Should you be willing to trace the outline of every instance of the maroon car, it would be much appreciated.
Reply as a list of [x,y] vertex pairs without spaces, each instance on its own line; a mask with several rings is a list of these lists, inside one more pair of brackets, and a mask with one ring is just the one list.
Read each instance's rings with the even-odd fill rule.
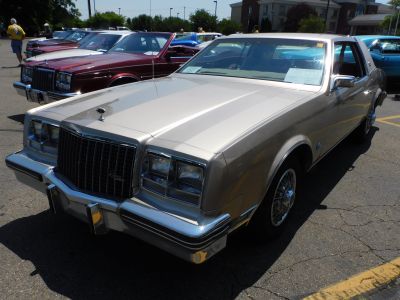
[[71,49],[79,47],[79,41],[83,40],[86,37],[92,33],[90,31],[78,30],[74,30],[72,31],[68,31],[68,34],[62,38],[58,38],[42,40],[33,40],[28,42],[26,48],[26,57],[36,56],[46,52],[58,51],[63,50]]
[[169,75],[196,53],[198,49],[182,46],[169,47],[175,34],[165,33],[136,32],[126,37],[109,50],[106,54],[100,55],[34,62],[25,63],[21,69],[21,80],[13,84],[19,94],[27,97],[28,101],[48,103],[57,100],[109,87],[147,79]]

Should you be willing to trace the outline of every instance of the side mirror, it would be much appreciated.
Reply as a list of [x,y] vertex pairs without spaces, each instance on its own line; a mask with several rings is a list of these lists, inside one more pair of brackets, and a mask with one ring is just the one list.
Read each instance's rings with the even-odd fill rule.
[[334,90],[341,87],[350,88],[354,87],[356,78],[354,77],[356,76],[346,75],[336,75],[335,77],[334,75],[332,89],[330,90]]

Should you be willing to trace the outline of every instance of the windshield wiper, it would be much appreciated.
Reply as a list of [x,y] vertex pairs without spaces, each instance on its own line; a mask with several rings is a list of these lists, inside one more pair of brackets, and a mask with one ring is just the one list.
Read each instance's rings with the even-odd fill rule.
[[227,74],[223,72],[213,71],[198,71],[200,72],[196,72],[195,74],[199,74],[212,75],[225,75]]

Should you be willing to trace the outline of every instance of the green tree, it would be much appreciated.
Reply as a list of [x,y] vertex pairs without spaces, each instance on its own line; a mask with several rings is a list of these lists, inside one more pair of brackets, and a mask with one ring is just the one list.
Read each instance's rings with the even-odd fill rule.
[[217,29],[217,31],[225,35],[229,35],[230,34],[242,31],[242,25],[229,19],[222,19],[222,20],[218,22]]
[[323,19],[317,16],[312,16],[312,15],[308,17],[301,20],[300,19],[298,32],[309,33],[323,33],[325,28]]
[[216,31],[217,23],[217,18],[209,13],[206,10],[202,9],[201,10],[197,10],[194,14],[190,15],[190,20],[192,24],[192,29],[193,31],[197,31],[199,27],[202,27],[204,31]]
[[148,31],[153,30],[152,25],[152,17],[149,16],[144,14],[142,14],[138,16],[131,19],[131,24],[129,25],[128,23],[129,28],[132,30]]
[[119,15],[114,12],[106,12],[102,13],[97,13],[93,16],[85,21],[87,27],[101,29],[107,29],[110,27],[123,26],[125,22],[125,21],[124,17]]
[[[380,25],[383,28],[389,31],[389,27],[391,26],[390,30],[390,34],[399,35],[400,35],[400,24],[398,24],[397,32],[393,32],[396,30],[395,25],[396,27],[397,18],[400,17],[399,12],[398,10],[394,10],[397,12],[392,15],[388,16],[386,16],[384,20]],[[392,0],[387,3],[392,6],[394,7],[392,8],[400,7],[400,0]]]
[[386,16],[380,25],[380,27],[384,29],[387,33],[389,30],[389,26],[391,26],[391,32],[395,31],[394,30],[395,22],[396,22],[397,14],[392,15]]
[[389,3],[388,4],[394,7],[395,8],[400,6],[400,0],[391,0],[387,2]]
[[309,17],[310,16],[317,16],[316,12],[312,7],[305,3],[299,3],[288,10],[284,27],[284,31],[287,32],[297,32],[299,28],[299,24],[301,20]]
[[187,21],[180,18],[175,17],[171,17],[169,18],[164,18],[162,24],[162,28],[159,29],[159,31],[176,32],[180,31],[182,29],[185,31],[190,31],[191,27],[191,26],[190,22]]
[[24,29],[28,35],[36,34],[43,29],[43,24],[47,22],[52,25],[56,24],[62,24],[64,26],[74,25],[79,19],[80,14],[75,5],[75,1],[71,0],[28,0],[30,1],[22,0],[0,0],[0,19],[4,20],[7,24],[12,17],[16,18],[18,22]]

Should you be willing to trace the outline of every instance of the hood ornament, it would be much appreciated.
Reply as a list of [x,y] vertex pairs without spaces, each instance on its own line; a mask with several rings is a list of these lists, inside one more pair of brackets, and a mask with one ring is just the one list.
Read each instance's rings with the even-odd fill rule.
[[97,108],[96,112],[100,114],[100,116],[98,120],[100,121],[104,121],[105,119],[103,116],[103,115],[106,111],[107,110],[102,107],[98,107],[100,108]]

